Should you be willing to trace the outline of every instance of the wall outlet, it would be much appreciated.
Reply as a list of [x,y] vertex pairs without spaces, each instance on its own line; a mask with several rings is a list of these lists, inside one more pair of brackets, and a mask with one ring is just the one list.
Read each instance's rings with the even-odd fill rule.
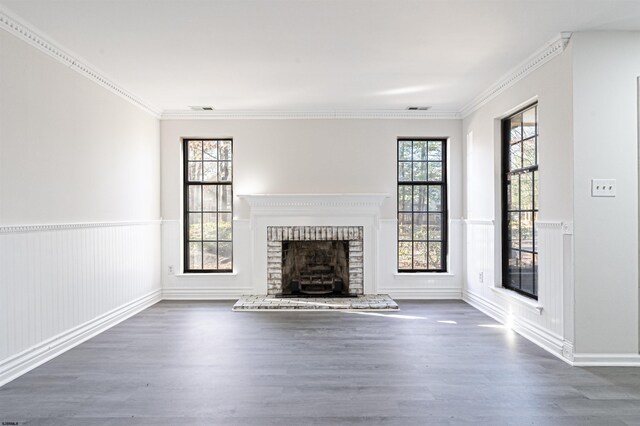
[[478,278],[480,283],[483,283],[484,278],[483,273],[484,272],[479,272],[479,278]]
[[174,274],[174,269],[173,265],[169,265],[168,268],[168,273],[170,274]]
[[592,179],[591,184],[591,197],[616,197],[616,179]]

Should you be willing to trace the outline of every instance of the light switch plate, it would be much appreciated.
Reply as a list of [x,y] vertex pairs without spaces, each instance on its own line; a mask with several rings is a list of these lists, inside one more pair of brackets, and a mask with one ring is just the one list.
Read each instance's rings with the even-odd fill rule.
[[592,179],[591,184],[591,197],[616,197],[616,179]]

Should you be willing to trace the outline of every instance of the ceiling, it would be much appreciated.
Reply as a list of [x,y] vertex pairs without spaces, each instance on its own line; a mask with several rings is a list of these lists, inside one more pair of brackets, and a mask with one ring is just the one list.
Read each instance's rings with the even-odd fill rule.
[[434,111],[460,111],[468,102],[562,31],[603,30],[640,30],[640,1],[596,0],[265,0],[0,0],[0,6],[40,33],[84,60],[120,86],[161,110],[180,110],[192,105],[212,105],[216,110],[289,111],[359,110],[400,110],[410,106],[432,105]]

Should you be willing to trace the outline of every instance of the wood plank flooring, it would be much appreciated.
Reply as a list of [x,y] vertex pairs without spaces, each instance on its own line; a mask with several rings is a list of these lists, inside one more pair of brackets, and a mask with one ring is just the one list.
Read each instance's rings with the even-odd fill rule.
[[328,424],[369,425],[640,425],[640,368],[572,368],[461,301],[399,302],[402,311],[390,313],[325,311],[321,312],[231,312],[232,302],[184,302],[164,301],[0,388],[0,421],[31,425],[323,425]]

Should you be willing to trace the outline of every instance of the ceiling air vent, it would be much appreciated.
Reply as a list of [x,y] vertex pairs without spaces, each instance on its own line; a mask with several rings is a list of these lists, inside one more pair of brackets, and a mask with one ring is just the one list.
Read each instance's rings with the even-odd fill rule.
[[426,111],[430,109],[432,107],[428,106],[410,106],[406,108],[406,109],[410,111]]
[[190,109],[196,111],[213,111],[214,109],[213,107],[209,106],[189,106]]

